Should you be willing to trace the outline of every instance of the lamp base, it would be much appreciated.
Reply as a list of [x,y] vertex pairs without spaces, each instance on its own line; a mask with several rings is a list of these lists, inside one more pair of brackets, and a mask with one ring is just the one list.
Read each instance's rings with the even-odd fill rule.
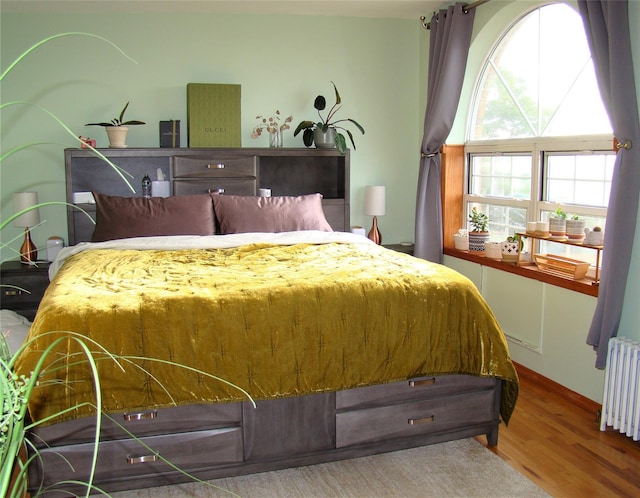
[[30,232],[29,228],[25,228],[25,238],[22,245],[20,249],[21,263],[31,265],[35,264],[37,260],[37,249],[35,245],[32,241],[30,237]]
[[381,245],[382,239],[381,233],[379,229],[378,228],[377,221],[377,217],[373,215],[372,225],[371,229],[368,234],[368,238],[374,242],[379,245]]

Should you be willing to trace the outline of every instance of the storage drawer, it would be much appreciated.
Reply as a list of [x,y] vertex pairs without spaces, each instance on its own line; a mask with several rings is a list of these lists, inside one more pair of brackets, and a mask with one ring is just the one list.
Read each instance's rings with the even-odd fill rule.
[[[22,269],[18,272],[2,271],[2,277],[0,281],[2,287],[0,290],[2,308],[15,310],[28,309],[36,309],[40,302],[49,283],[48,272],[48,264],[44,264],[42,268]],[[46,253],[46,249],[40,250]]]
[[377,385],[338,392],[336,396],[336,406],[338,410],[359,408],[367,406],[385,405],[417,399],[428,399],[455,393],[460,393],[486,389],[493,389],[497,380],[493,378],[488,378],[466,375],[447,375],[435,377],[422,377],[394,383]]
[[[118,424],[122,426],[137,437],[171,433],[177,426],[183,432],[204,430],[225,427],[241,426],[241,403],[222,403],[220,404],[203,404],[183,406],[112,415],[113,420],[103,415],[102,421],[101,440],[125,439],[130,437]],[[75,444],[90,441],[94,438],[95,424],[95,417],[86,417],[81,419],[69,421],[49,426],[35,428],[31,433],[37,435],[31,439],[37,447]]]
[[[225,428],[210,430],[140,438],[141,440],[129,439],[101,442],[98,455],[98,463],[95,478],[96,483],[112,480],[121,480],[126,477],[155,474],[174,471],[171,467],[153,454],[155,452],[175,465],[185,470],[201,468],[205,466],[241,462],[243,457],[242,444],[242,432],[240,428]],[[94,447],[93,443],[82,444],[40,449],[40,458],[34,460],[34,467],[42,465],[46,470],[44,487],[67,479],[86,481],[92,460]],[[37,479],[35,469],[31,469],[31,479]],[[144,447],[141,442],[150,447],[153,451]],[[41,475],[41,468],[36,471]]]
[[206,156],[173,156],[172,163],[173,178],[198,177],[198,178],[213,177],[251,177],[255,178],[257,175],[257,156],[224,157]]
[[188,195],[212,193],[232,195],[256,196],[256,179],[217,178],[219,179],[185,180],[177,180],[173,182],[173,189],[174,195]]
[[491,422],[497,415],[493,413],[494,402],[494,391],[480,391],[433,399],[339,413],[336,418],[336,446],[342,447],[412,436],[444,432],[476,424]]

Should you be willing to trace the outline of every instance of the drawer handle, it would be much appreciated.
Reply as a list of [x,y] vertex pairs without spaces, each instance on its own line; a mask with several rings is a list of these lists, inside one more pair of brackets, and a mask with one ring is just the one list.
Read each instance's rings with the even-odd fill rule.
[[134,421],[146,419],[153,419],[157,417],[157,410],[152,410],[148,411],[134,413],[125,413],[123,416],[125,421]]
[[221,163],[216,163],[218,164],[208,164],[207,167],[209,169],[223,169],[225,168],[225,164]]
[[416,419],[408,419],[408,424],[410,425],[414,425],[428,423],[434,422],[434,416],[432,415],[427,417]]
[[225,190],[224,188],[218,188],[216,189],[208,189],[207,193],[212,194],[224,194]]
[[416,381],[412,380],[409,381],[409,386],[412,387],[417,387],[425,385],[430,385],[435,384],[437,378],[433,377],[432,378],[420,380]]
[[10,290],[5,290],[3,294],[5,296],[15,296],[22,295],[23,293],[23,291],[16,289],[8,289]]
[[141,456],[137,456],[135,457],[131,456],[127,456],[126,460],[128,464],[135,464],[151,462],[156,462],[158,459],[156,455],[145,455]]

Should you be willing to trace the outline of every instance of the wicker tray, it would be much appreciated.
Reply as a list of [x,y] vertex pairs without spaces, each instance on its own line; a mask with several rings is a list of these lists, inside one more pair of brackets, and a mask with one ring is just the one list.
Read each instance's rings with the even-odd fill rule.
[[588,262],[573,259],[557,255],[549,254],[535,254],[534,256],[536,265],[540,270],[567,278],[571,278],[575,280],[579,280],[585,277],[590,265]]

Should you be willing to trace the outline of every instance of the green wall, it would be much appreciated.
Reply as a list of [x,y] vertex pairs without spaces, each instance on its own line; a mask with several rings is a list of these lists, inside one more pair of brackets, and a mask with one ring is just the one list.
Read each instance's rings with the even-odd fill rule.
[[[128,143],[132,147],[158,147],[158,120],[181,119],[181,144],[186,147],[186,83],[195,82],[242,84],[242,146],[267,146],[267,137],[254,140],[249,136],[259,114],[271,114],[276,108],[294,116],[294,125],[303,119],[316,119],[313,100],[320,93],[332,104],[333,90],[330,81],[335,82],[345,103],[340,115],[356,119],[367,130],[364,136],[353,130],[357,150],[351,152],[352,225],[370,226],[371,220],[362,214],[364,185],[373,184],[387,185],[387,215],[378,220],[385,243],[412,240],[422,110],[418,102],[423,92],[420,77],[420,39],[424,31],[418,20],[296,16],[185,14],[78,14],[38,15],[3,13],[1,19],[1,52],[3,69],[29,46],[47,36],[60,32],[83,31],[101,35],[117,43],[137,64],[131,62],[101,40],[84,37],[66,37],[43,46],[20,63],[2,82],[2,104],[16,99],[36,103],[57,115],[77,134],[96,138],[100,147],[108,145],[103,128],[83,126],[87,122],[107,120],[117,116],[126,101],[132,101],[125,117],[147,121],[147,125],[130,128]],[[73,145],[73,139],[44,112],[29,106],[11,106],[1,114],[1,142],[3,150],[33,141],[55,142],[23,151],[1,163],[1,206],[2,220],[12,213],[11,192],[36,189],[41,201],[64,200],[63,147]],[[63,206],[42,208],[41,217],[48,222],[33,232],[34,242],[42,250],[49,235],[67,236]],[[293,138],[293,129],[285,132],[285,147],[303,147],[301,136]],[[2,232],[3,241],[20,234],[20,230],[9,227]],[[3,259],[15,259],[15,255],[3,251]]]

